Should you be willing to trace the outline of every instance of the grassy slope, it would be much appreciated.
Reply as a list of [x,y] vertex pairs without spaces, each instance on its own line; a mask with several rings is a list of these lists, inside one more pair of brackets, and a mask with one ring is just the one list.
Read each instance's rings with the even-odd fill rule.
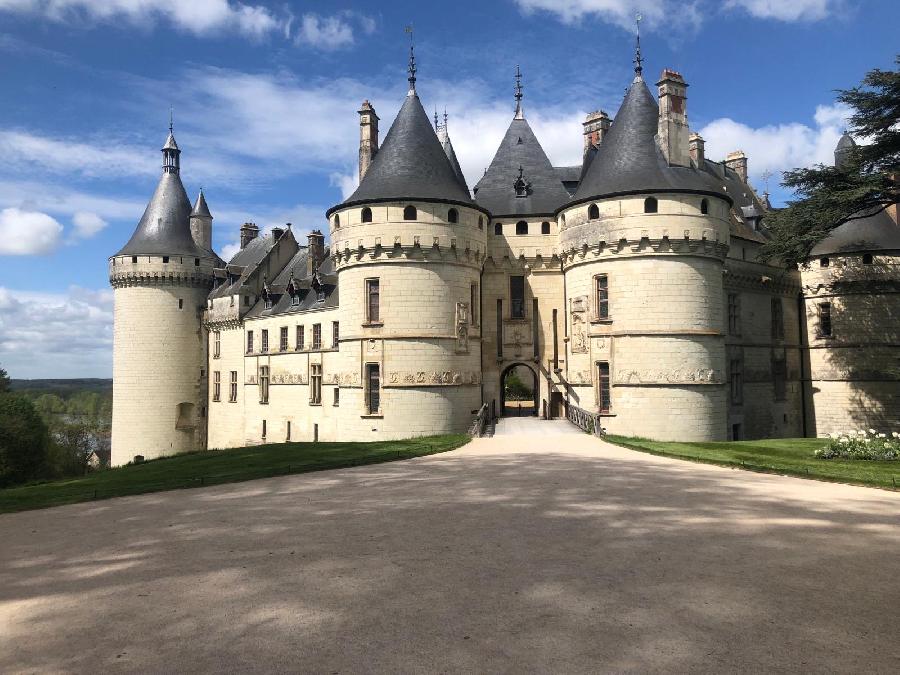
[[814,457],[813,452],[827,444],[827,439],[771,439],[751,441],[694,443],[659,442],[635,438],[608,436],[606,440],[629,448],[654,454],[730,466],[736,465],[751,470],[799,476],[831,481],[886,487],[890,488],[900,486],[900,462],[888,462],[836,460],[821,460]]
[[467,435],[445,435],[408,440],[365,443],[285,443],[191,453],[154,460],[146,463],[97,472],[81,478],[62,480],[0,490],[0,513],[33,509],[113,497],[208,485],[243,481],[283,474],[299,473],[405,459],[455,449],[469,442]]

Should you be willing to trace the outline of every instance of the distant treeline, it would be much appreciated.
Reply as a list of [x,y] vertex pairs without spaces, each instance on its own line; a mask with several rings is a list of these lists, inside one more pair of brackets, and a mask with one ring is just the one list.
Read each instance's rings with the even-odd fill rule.
[[11,381],[11,391],[30,400],[39,414],[46,419],[59,415],[74,418],[84,418],[101,424],[110,422],[112,410],[112,380],[104,379],[75,379],[15,380]]

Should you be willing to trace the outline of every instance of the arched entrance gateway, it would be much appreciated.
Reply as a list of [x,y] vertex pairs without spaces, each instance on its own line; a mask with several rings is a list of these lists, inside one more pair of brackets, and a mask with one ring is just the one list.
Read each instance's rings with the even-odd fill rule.
[[537,372],[530,366],[523,363],[514,363],[503,370],[500,377],[501,416],[534,416],[538,414],[538,402],[539,390]]

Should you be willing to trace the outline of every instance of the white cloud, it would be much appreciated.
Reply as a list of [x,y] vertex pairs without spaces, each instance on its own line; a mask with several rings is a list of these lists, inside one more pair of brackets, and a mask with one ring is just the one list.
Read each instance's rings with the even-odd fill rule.
[[726,9],[742,9],[754,17],[764,19],[773,19],[786,22],[807,21],[816,21],[824,19],[830,16],[840,9],[843,0],[728,0],[725,5]]
[[73,218],[73,222],[75,229],[75,237],[82,239],[91,238],[105,228],[109,223],[95,213],[80,211],[74,214]]
[[341,191],[343,199],[347,199],[356,189],[359,183],[359,174],[357,170],[356,172],[346,173],[335,172],[330,175],[329,180],[330,185],[338,187]]
[[77,141],[43,136],[23,131],[0,131],[0,153],[12,164],[38,165],[53,172],[72,173],[87,177],[107,177],[111,175],[148,175],[159,173],[161,162],[152,154],[151,149],[117,144],[112,144],[100,146]]
[[295,39],[298,44],[304,44],[328,51],[337,49],[352,44],[354,40],[353,27],[343,19],[335,16],[324,17],[312,13],[301,16],[300,23]]
[[113,294],[111,290],[91,290],[73,286],[60,293],[51,293],[16,290],[0,286],[0,361],[13,378],[52,378],[110,376],[112,368],[112,352]]
[[122,197],[118,198],[79,191],[58,184],[35,181],[0,180],[0,207],[16,207],[24,211],[38,211],[45,212],[61,217],[72,218],[76,213],[83,212],[93,213],[104,219],[128,219],[136,223],[143,211],[152,193],[152,188],[145,197],[137,198]]
[[51,216],[41,212],[24,210],[12,207],[3,209],[0,213],[0,255],[38,255],[50,253],[58,247],[64,227]]

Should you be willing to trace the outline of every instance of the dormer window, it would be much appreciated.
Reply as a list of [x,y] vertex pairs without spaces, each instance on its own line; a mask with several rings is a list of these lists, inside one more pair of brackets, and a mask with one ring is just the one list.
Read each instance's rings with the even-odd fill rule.
[[264,299],[264,303],[265,309],[271,309],[273,306],[273,301],[271,296],[267,295],[266,295]]
[[291,297],[291,306],[295,307],[300,305],[300,298],[299,294],[295,292]]
[[324,290],[319,290],[317,293],[317,303],[321,303],[325,301],[326,297],[326,294]]
[[644,202],[644,213],[658,213],[658,200],[654,197],[647,197]]
[[528,197],[531,192],[531,184],[524,177],[523,172],[523,168],[520,164],[518,176],[514,183],[514,188],[517,198],[521,198]]

